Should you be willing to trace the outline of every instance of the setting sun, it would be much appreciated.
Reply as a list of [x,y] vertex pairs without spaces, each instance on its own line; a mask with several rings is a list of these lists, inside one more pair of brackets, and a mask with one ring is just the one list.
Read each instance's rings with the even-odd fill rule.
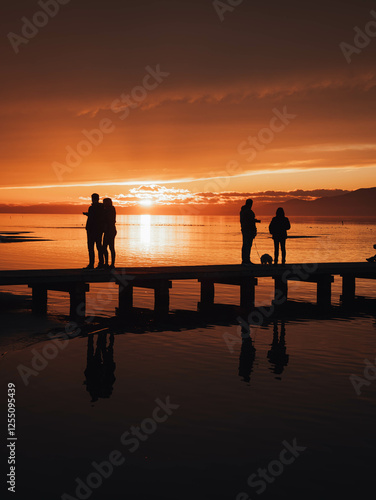
[[148,207],[152,206],[154,202],[152,201],[154,200],[148,199],[143,199],[145,200],[140,200],[140,205],[147,207]]

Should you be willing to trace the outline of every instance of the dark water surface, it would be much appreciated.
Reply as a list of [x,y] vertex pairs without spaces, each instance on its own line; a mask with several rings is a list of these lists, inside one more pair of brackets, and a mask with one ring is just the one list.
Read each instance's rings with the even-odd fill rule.
[[[369,297],[366,308],[351,310],[340,307],[341,280],[336,278],[333,287],[333,309],[320,316],[314,307],[302,315],[298,304],[315,300],[315,285],[297,282],[289,284],[289,296],[298,302],[286,317],[242,333],[237,320],[238,313],[227,306],[239,303],[239,288],[222,284],[216,287],[216,303],[224,304],[204,318],[196,312],[200,291],[197,281],[174,282],[171,291],[171,315],[164,323],[156,323],[146,314],[139,323],[118,325],[110,320],[117,304],[117,286],[91,285],[87,311],[98,318],[67,341],[62,338],[67,325],[68,297],[62,292],[49,292],[49,318],[35,319],[27,309],[31,291],[26,287],[1,287],[1,402],[6,401],[7,382],[16,383],[17,491],[8,498],[24,499],[209,500],[366,498],[374,491],[376,392],[376,317],[374,280],[357,280],[357,293]],[[120,217],[118,229],[118,252],[120,265],[181,265],[238,263],[241,250],[237,217]],[[1,217],[3,232],[30,230],[35,238],[49,240],[3,243],[1,269],[64,268],[81,267],[87,263],[84,232],[79,216]],[[292,238],[288,243],[288,262],[361,261],[371,255],[375,237],[375,220],[329,220],[293,221]],[[273,295],[273,280],[260,280],[256,290],[256,306],[269,306]],[[271,251],[266,219],[259,227],[256,251]],[[135,290],[135,306],[148,308],[153,306],[152,290]],[[4,479],[9,467],[4,461],[2,469]],[[4,480],[0,498],[8,493]],[[11,293],[17,295],[17,303],[11,301]]]
[[[350,379],[352,374],[364,377],[365,358],[375,364],[375,318],[366,316],[346,319],[277,322],[262,328],[251,328],[251,339],[242,336],[239,326],[216,326],[189,330],[140,333],[102,333],[72,339],[67,342],[50,340],[7,353],[2,359],[2,388],[9,381],[15,381],[17,389],[17,498],[64,498],[64,492],[78,499],[89,493],[83,489],[75,493],[78,477],[84,482],[95,469],[92,464],[108,461],[110,453],[118,450],[117,460],[122,461],[106,479],[90,476],[92,491],[90,498],[173,499],[234,499],[257,498],[263,483],[247,484],[248,477],[267,467],[279,475],[267,475],[271,482],[261,494],[263,498],[330,498],[348,493],[359,498],[373,485],[375,443],[376,381],[369,381],[356,391]],[[296,458],[290,451],[282,454],[290,463],[281,466],[279,457],[286,444],[295,445],[299,447]],[[154,412],[160,401],[174,405],[167,415],[164,409]],[[122,434],[141,425],[139,437]]]

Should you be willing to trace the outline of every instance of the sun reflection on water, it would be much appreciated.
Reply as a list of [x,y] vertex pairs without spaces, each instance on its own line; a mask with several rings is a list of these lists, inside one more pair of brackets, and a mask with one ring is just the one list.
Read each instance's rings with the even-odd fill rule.
[[148,214],[144,214],[140,216],[140,243],[143,245],[149,245],[151,241],[151,216]]

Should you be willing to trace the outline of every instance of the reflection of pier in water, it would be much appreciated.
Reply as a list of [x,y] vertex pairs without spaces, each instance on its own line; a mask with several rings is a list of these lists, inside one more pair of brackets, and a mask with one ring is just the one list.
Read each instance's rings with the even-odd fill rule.
[[86,316],[86,295],[91,283],[116,283],[119,288],[119,302],[117,310],[118,316],[129,317],[133,310],[133,291],[136,287],[153,289],[154,293],[154,310],[157,315],[163,316],[169,314],[169,291],[174,280],[197,280],[201,285],[201,293],[198,307],[202,310],[210,310],[215,304],[215,284],[233,285],[240,288],[240,306],[243,311],[252,311],[255,307],[255,294],[258,281],[264,278],[273,278],[275,285],[273,307],[286,307],[288,296],[288,283],[292,281],[315,283],[317,287],[317,306],[322,309],[329,308],[331,304],[331,285],[336,275],[342,279],[342,291],[341,300],[344,305],[351,305],[356,299],[355,289],[356,279],[376,279],[376,263],[365,263],[350,263],[290,264],[283,266],[267,266],[257,265],[245,267],[239,265],[132,268],[111,270],[88,270],[84,269],[64,270],[46,270],[0,271],[0,286],[13,285],[28,285],[32,290],[32,309],[34,313],[47,314],[47,296],[49,289],[69,293],[71,318],[82,319]]

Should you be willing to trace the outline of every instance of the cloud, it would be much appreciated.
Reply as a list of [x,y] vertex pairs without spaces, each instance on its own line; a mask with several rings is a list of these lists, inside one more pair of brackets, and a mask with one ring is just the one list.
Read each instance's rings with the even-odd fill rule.
[[[145,186],[145,185],[130,189],[128,194],[117,194],[111,197],[114,204],[123,207],[139,205],[142,200],[151,200],[154,204],[160,206],[183,205],[219,205],[238,204],[243,202],[246,198],[251,198],[258,203],[280,203],[291,200],[313,200],[322,197],[329,197],[347,193],[349,191],[338,189],[297,190],[291,191],[238,192],[237,191],[219,192],[192,192],[187,189],[166,188],[166,186],[156,185]],[[90,204],[90,197],[80,197],[80,202],[84,201]],[[108,196],[106,193],[103,198]]]
[[[278,100],[296,97],[307,99],[311,96],[322,95],[324,91],[338,91],[367,92],[376,86],[376,71],[366,71],[349,76],[343,69],[341,74],[313,75],[303,76],[297,79],[292,75],[280,78],[275,81],[269,81],[267,74],[258,80],[254,77],[251,82],[238,81],[221,84],[215,81],[210,83],[200,82],[187,86],[187,82],[181,82],[173,88],[164,89],[162,85],[156,92],[151,92],[144,101],[137,104],[139,110],[150,111],[162,107],[183,107],[188,109],[195,105],[210,107],[247,104],[253,103],[257,100],[261,101]],[[78,101],[73,105],[77,107],[75,113],[78,117],[86,115],[92,118],[103,112],[109,112],[113,101],[118,95],[109,95],[107,99],[100,102],[94,95],[82,109],[82,104]],[[119,111],[131,106],[121,105],[117,107]],[[127,91],[131,92],[132,86]]]

